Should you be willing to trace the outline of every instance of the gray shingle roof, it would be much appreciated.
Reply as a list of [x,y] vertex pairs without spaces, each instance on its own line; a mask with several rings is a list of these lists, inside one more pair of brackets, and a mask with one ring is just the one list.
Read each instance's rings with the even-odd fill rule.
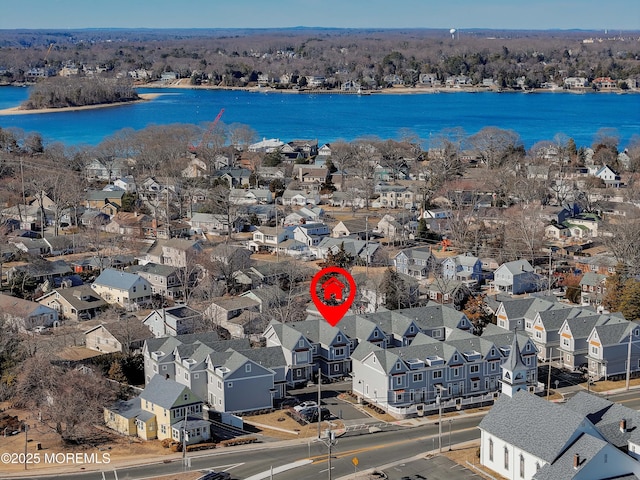
[[[545,461],[551,463],[567,448],[573,436],[584,420],[582,415],[558,405],[546,401],[525,391],[518,391],[511,397],[503,395],[496,401],[493,407],[484,419],[480,422],[479,428],[496,437]],[[532,432],[544,432],[544,441]],[[517,427],[515,428],[514,419],[517,419]]]
[[127,290],[133,286],[137,281],[142,278],[137,275],[112,269],[106,269],[95,279],[94,284],[101,285],[114,288]]
[[[569,480],[575,478],[604,478],[606,477],[585,475],[585,470],[589,469],[589,462],[604,449],[608,446],[606,442],[593,436],[586,434],[582,434],[554,463],[543,466],[533,477],[537,480]],[[579,456],[580,465],[578,469],[574,469],[574,458],[575,454]],[[588,470],[595,474],[595,470]]]
[[[640,440],[640,412],[618,403],[611,402],[604,398],[585,392],[578,392],[575,396],[568,400],[565,407],[587,417],[593,423],[603,436],[605,440],[619,448],[625,448],[630,440],[637,442]],[[626,431],[622,432],[620,428],[620,420],[626,420]]]
[[191,393],[189,388],[174,381],[169,379],[165,379],[162,375],[154,375],[151,379],[143,391],[140,395],[141,400],[146,400],[152,403],[160,406],[166,409],[170,409],[178,400],[185,391]]

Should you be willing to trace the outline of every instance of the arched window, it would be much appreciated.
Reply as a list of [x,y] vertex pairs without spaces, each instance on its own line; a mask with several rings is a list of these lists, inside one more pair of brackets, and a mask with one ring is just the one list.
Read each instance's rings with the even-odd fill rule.
[[493,446],[494,448],[493,440],[491,439],[489,439],[489,461],[493,462]]
[[519,472],[520,478],[524,478],[525,476],[525,460],[523,455],[521,454],[520,453],[519,460]]

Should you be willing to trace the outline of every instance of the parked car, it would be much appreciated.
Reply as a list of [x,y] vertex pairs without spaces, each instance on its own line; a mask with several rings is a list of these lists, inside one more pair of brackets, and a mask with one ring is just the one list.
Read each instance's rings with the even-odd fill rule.
[[314,408],[314,406],[317,410],[318,404],[314,401],[305,401],[293,407],[295,411],[299,412],[305,409],[310,408]]
[[49,333],[49,327],[43,326],[37,326],[33,328],[33,332],[36,333],[41,334],[45,334]]
[[[299,415],[306,421],[310,423],[318,422],[318,407],[310,407],[298,412]],[[329,409],[325,407],[320,407],[321,415],[322,420],[326,420],[331,417],[331,413]]]
[[283,408],[290,407],[294,407],[300,403],[299,399],[296,397],[292,396],[288,396],[280,400],[280,406]]

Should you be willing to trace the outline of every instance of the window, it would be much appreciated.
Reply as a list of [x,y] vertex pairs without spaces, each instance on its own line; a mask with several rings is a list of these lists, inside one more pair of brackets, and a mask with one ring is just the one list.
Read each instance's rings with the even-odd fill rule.
[[493,440],[491,439],[489,439],[489,459],[492,463],[493,461],[493,455],[494,451],[493,446],[494,448]]
[[402,376],[397,376],[396,375],[395,380],[396,385],[401,385],[402,383]]
[[227,384],[227,388],[231,388],[233,387],[233,383],[232,382],[228,382]]
[[479,365],[471,365],[470,368],[470,373],[478,373],[479,371]]
[[167,365],[162,365],[162,370],[165,371],[167,370]]
[[525,476],[525,463],[524,456],[521,454],[520,453],[519,460],[519,472],[520,478],[524,478]]
[[189,397],[189,396],[186,392],[183,396],[183,400],[186,401],[188,401]]
[[134,286],[133,287],[133,293],[136,293],[136,288],[138,287]]
[[422,382],[423,380],[423,375],[420,371],[420,373],[414,373],[413,376],[413,382]]
[[246,364],[245,367],[245,372],[247,373],[251,372],[251,364]]
[[334,372],[339,372],[340,370],[340,364],[334,364],[333,367]]
[[441,379],[442,377],[442,370],[435,370],[437,371],[433,371],[433,378],[436,379]]
[[344,348],[342,347],[338,348],[335,348],[334,351],[334,356],[339,357],[344,356]]
[[504,466],[505,470],[509,470],[509,452],[507,447],[505,447],[504,450]]
[[599,352],[599,348],[595,346],[591,346],[591,353],[595,355],[597,355]]
[[459,376],[459,367],[452,367],[452,376],[455,377]]

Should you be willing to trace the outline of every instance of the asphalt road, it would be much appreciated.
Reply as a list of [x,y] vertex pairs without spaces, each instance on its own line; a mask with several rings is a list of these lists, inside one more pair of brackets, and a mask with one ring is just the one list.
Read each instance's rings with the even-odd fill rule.
[[[230,449],[220,449],[214,452],[189,454],[192,470],[228,470],[234,479],[244,479],[260,473],[268,473],[270,468],[285,465],[299,460],[310,459],[312,463],[275,475],[278,480],[296,480],[302,478],[311,480],[327,478],[327,445],[314,439],[308,443],[302,440],[256,444]],[[353,458],[358,457],[359,470],[365,470],[416,456],[420,454],[437,453],[439,444],[438,425],[429,424],[416,427],[395,427],[396,429],[373,434],[356,432],[340,438],[332,449],[332,477],[337,478],[354,474]],[[450,441],[448,419],[443,420],[442,439],[443,452],[451,445],[478,439],[480,433],[477,426],[482,419],[481,415],[456,417],[452,422]],[[170,463],[161,463],[118,469],[117,480],[133,480],[186,471],[178,458]],[[609,399],[623,404],[632,409],[640,409],[640,397],[636,391],[609,395]],[[105,469],[105,476],[100,472],[65,474],[64,478],[91,480],[116,479],[113,470]],[[462,479],[466,477],[451,474],[446,480]],[[409,461],[405,466],[405,473],[414,468]],[[27,476],[11,478],[34,478]],[[433,476],[429,478],[446,478]]]

